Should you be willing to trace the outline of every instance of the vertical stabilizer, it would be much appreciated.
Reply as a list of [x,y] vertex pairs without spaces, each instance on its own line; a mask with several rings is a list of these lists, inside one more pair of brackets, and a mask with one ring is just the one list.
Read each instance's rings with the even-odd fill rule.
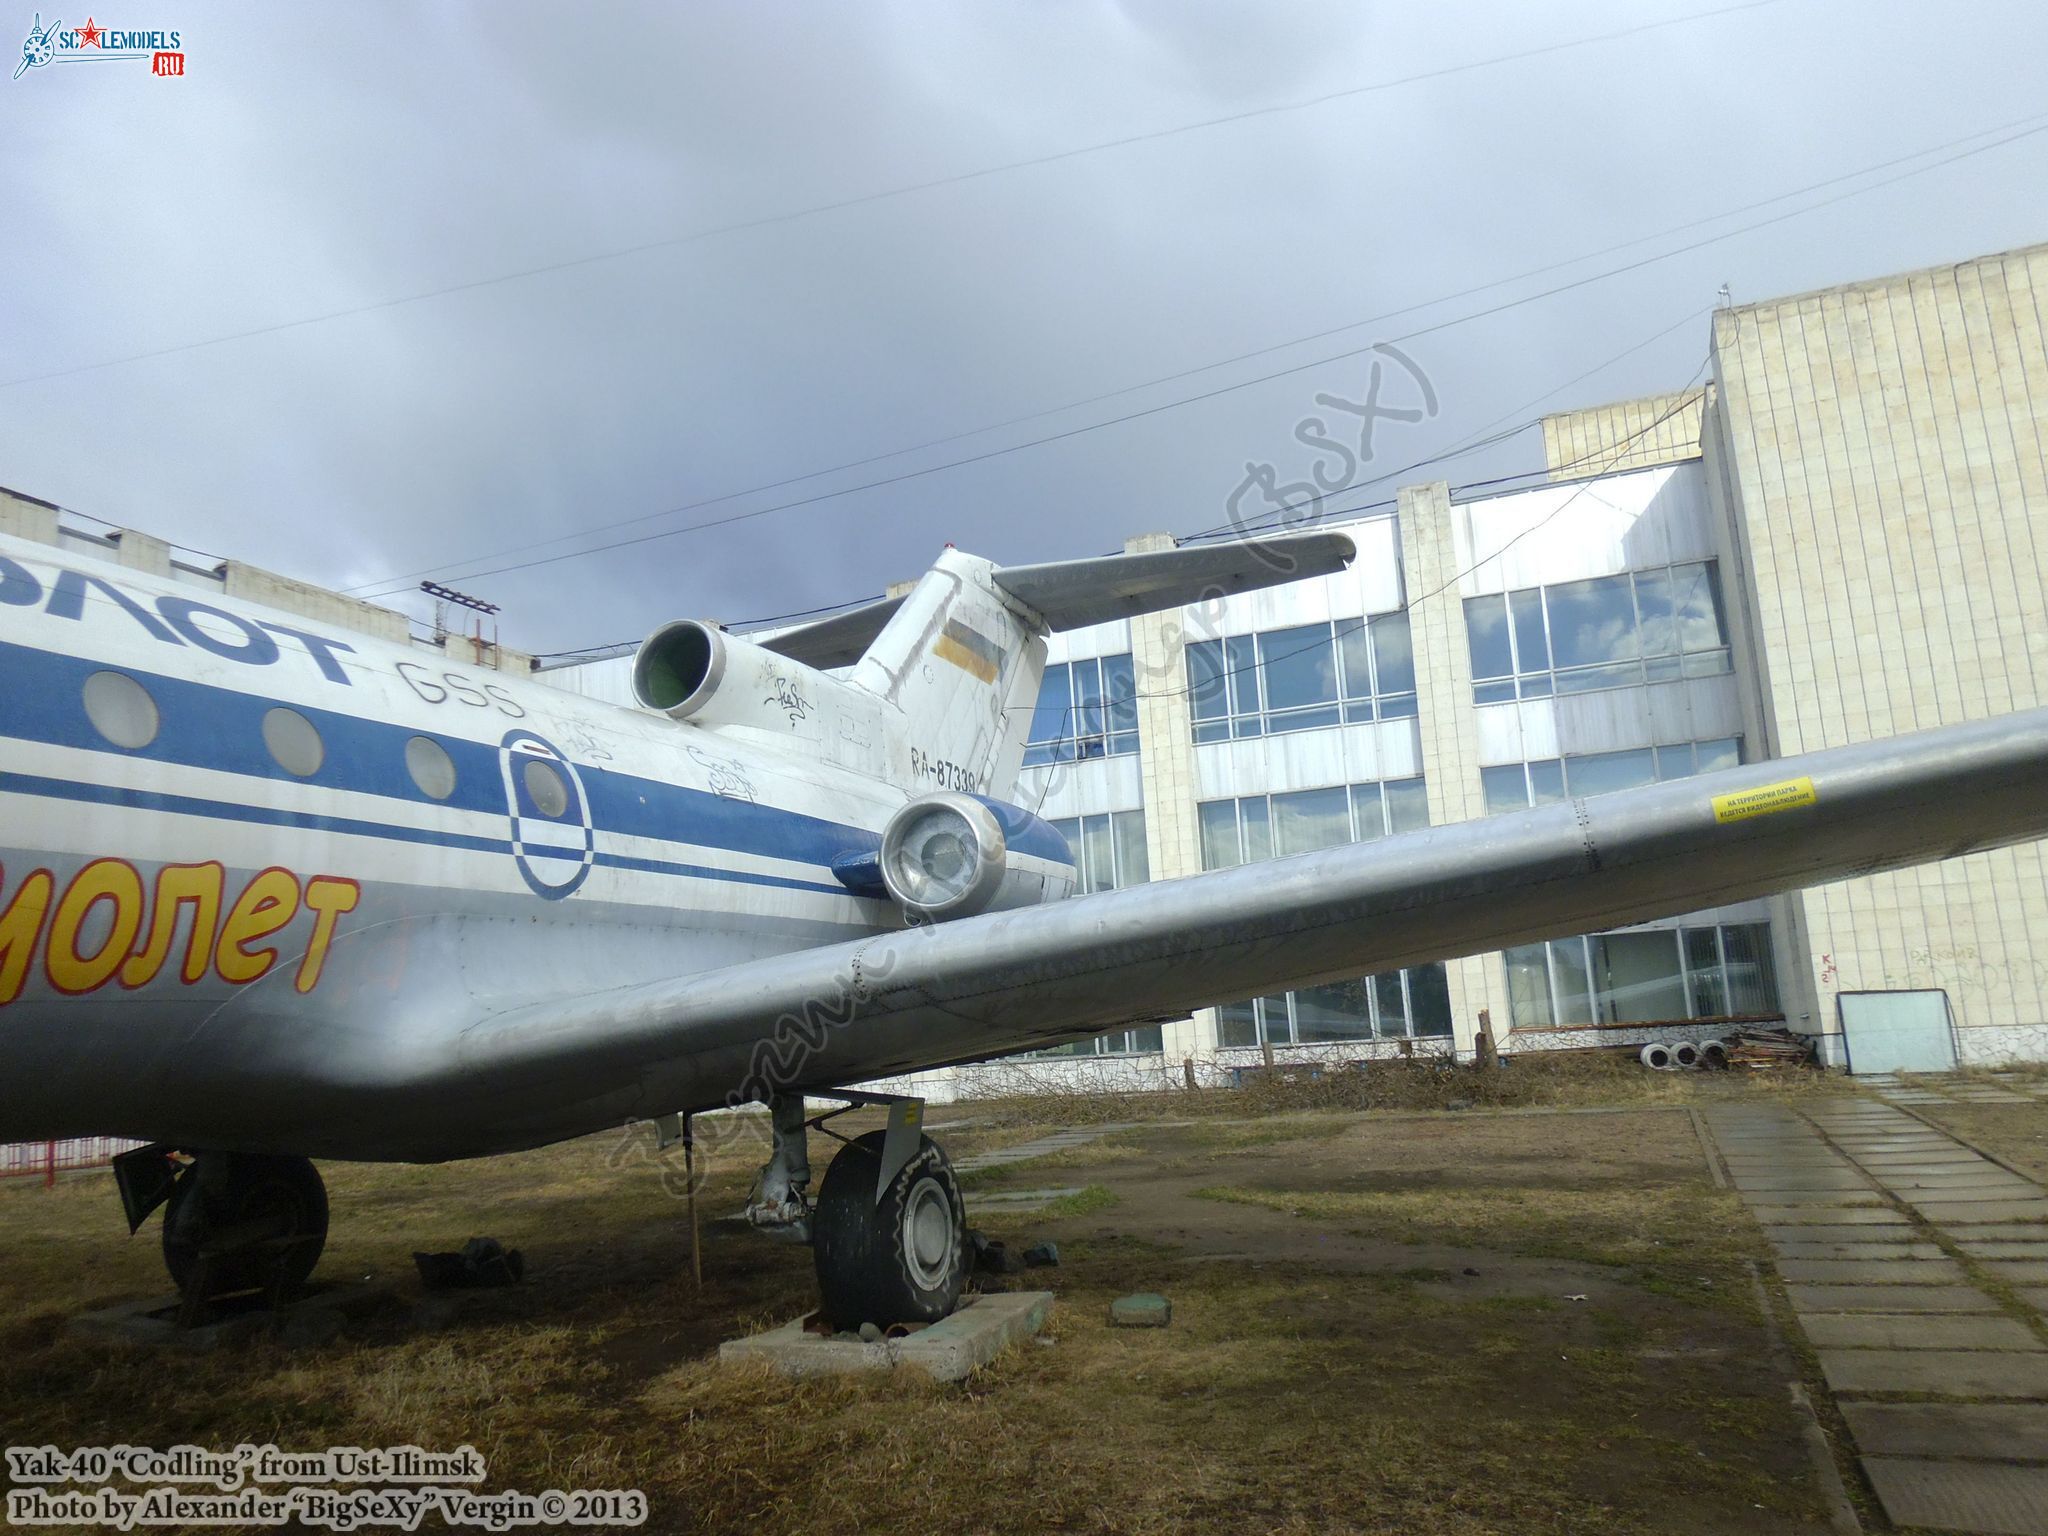
[[1013,792],[1046,655],[1042,621],[995,586],[992,563],[949,548],[906,596],[848,676],[849,682],[892,703],[902,711],[903,736],[894,753],[902,782],[919,791],[944,789],[1008,798]]

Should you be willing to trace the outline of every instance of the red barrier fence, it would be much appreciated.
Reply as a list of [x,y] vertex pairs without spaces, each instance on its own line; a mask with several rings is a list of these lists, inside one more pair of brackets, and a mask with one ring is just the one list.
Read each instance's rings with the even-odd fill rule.
[[39,1176],[52,1185],[59,1172],[106,1166],[119,1153],[142,1144],[136,1141],[109,1137],[91,1137],[52,1141],[0,1144],[0,1178]]

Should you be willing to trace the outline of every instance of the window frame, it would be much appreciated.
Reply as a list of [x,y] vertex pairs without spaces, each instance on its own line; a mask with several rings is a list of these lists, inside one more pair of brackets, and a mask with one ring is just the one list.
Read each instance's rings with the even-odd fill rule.
[[[1197,745],[1353,724],[1416,718],[1419,709],[1407,608],[1187,641],[1185,650],[1192,739]],[[1326,663],[1336,696],[1328,700],[1273,707],[1268,669],[1274,661],[1298,659],[1321,643],[1326,644]],[[1382,692],[1382,637],[1391,633],[1396,620],[1407,633],[1408,687]],[[1268,639],[1317,629],[1325,631],[1322,642],[1312,639],[1270,658],[1264,653]],[[1364,651],[1362,679],[1354,676],[1359,645]]]

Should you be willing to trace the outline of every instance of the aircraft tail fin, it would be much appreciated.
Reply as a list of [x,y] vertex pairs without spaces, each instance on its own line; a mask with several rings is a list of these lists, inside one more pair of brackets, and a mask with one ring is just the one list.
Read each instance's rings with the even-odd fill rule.
[[899,706],[906,718],[909,780],[918,785],[1006,797],[1014,785],[1044,666],[1046,634],[1342,570],[1356,554],[1351,539],[1339,533],[1310,533],[1257,541],[1188,547],[1006,568],[949,548],[910,592],[762,640],[767,648],[821,669],[853,665],[848,681]]

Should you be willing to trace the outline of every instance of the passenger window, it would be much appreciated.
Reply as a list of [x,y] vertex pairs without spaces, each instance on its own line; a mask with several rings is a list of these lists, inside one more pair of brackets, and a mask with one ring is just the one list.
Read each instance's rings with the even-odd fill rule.
[[309,777],[318,771],[324,760],[324,745],[317,729],[306,717],[291,709],[279,707],[266,712],[262,725],[262,733],[265,744],[276,763],[294,776]]
[[568,788],[561,774],[553,764],[538,758],[529,758],[523,769],[523,780],[528,794],[542,814],[551,818],[561,817],[566,812],[569,801]]
[[156,737],[160,727],[160,716],[152,697],[140,683],[125,674],[100,670],[89,677],[83,686],[83,702],[89,720],[97,732],[111,744],[129,750],[147,747]]
[[428,797],[437,800],[446,800],[453,792],[456,781],[456,771],[452,758],[438,742],[423,736],[409,738],[405,748],[406,767],[416,787]]

